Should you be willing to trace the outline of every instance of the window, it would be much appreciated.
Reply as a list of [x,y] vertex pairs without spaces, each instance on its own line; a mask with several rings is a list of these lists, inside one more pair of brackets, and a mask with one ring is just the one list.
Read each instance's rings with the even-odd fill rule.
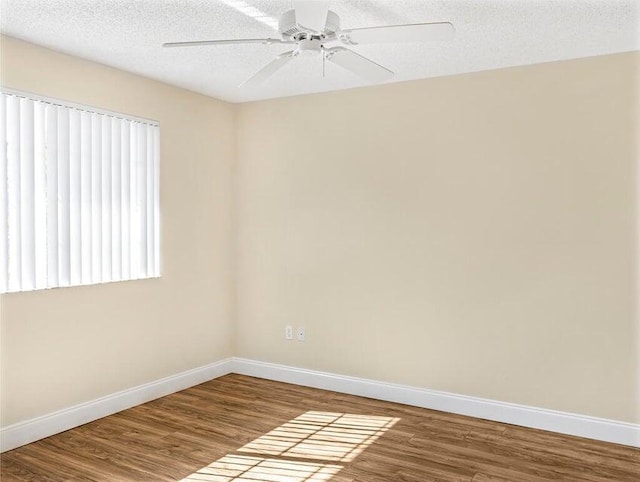
[[159,155],[159,127],[157,123],[3,89],[0,101],[0,293],[156,277],[160,276]]

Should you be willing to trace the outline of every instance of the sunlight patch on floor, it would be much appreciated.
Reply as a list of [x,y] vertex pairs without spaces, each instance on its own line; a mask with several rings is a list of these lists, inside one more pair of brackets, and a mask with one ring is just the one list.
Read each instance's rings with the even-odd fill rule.
[[282,425],[239,449],[239,452],[250,453],[255,453],[332,461],[350,462],[360,453],[394,425],[399,420],[395,418],[370,416],[327,412],[308,412]]
[[350,462],[398,422],[399,418],[383,417],[329,412],[309,411],[285,423],[255,440],[238,449],[239,453],[227,455],[183,479],[182,482],[319,482],[328,481],[344,467],[334,462]]
[[328,481],[341,470],[342,466],[296,461],[290,461],[240,455],[228,455],[215,462],[184,479],[183,482],[321,482]]

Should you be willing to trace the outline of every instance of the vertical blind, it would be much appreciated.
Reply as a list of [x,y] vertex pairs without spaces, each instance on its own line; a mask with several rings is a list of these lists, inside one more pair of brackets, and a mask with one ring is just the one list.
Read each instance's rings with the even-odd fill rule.
[[156,123],[12,92],[1,92],[0,105],[0,293],[156,277],[160,276],[159,150],[159,127]]

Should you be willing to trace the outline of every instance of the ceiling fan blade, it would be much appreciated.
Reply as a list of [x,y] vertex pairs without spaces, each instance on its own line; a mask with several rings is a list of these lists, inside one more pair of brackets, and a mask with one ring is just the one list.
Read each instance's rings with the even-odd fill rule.
[[388,80],[395,74],[388,69],[350,50],[343,47],[335,47],[326,50],[327,55],[326,59],[348,70],[366,80],[374,82],[380,82]]
[[448,22],[440,22],[438,23],[429,23],[387,26],[346,30],[339,33],[339,37],[344,43],[349,44],[381,43],[392,42],[419,42],[443,40],[447,40],[455,37],[455,30],[453,25]]
[[296,22],[299,26],[318,32],[322,32],[325,28],[329,9],[329,2],[324,0],[294,0],[294,6]]
[[162,44],[163,47],[186,47],[197,46],[220,45],[250,44],[291,44],[296,42],[291,41],[287,41],[280,39],[275,39],[270,38],[266,39],[239,39],[217,40],[190,41],[182,42],[171,42]]
[[253,87],[261,84],[291,61],[295,55],[295,51],[290,51],[279,55],[277,58],[268,64],[248,79],[239,85],[239,87]]

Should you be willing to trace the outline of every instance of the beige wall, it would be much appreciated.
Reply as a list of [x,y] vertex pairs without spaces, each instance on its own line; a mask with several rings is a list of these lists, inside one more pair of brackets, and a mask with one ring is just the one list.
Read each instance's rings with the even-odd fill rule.
[[232,264],[230,207],[235,146],[234,109],[232,105],[90,62],[58,53],[2,36],[1,49],[1,81],[3,86],[157,120],[161,127],[162,278],[156,279],[4,295],[0,298],[1,336],[2,426],[27,419],[228,357],[233,352],[233,293],[230,274]]
[[[235,106],[103,66],[2,37],[1,85],[157,120],[162,130],[163,278],[0,296],[0,344],[2,427],[237,354],[246,357],[626,421],[640,421],[637,306],[638,231],[638,54],[617,55]],[[306,343],[283,340],[284,324],[307,327]],[[232,281],[237,261],[237,287]]]
[[[624,54],[248,104],[239,106],[237,204],[238,267],[237,342],[239,356],[625,421],[639,422],[637,236],[638,84],[639,54]],[[307,342],[284,341],[284,324],[306,326]]]

